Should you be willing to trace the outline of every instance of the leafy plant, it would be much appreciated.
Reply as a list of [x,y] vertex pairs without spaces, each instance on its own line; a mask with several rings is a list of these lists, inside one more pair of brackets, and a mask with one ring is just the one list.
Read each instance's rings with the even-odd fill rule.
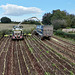
[[41,48],[40,51],[42,51]]
[[41,54],[40,57],[42,56]]
[[28,49],[32,52],[33,52],[33,49],[31,48]]
[[53,62],[52,66],[56,66]]
[[75,66],[75,63],[71,63],[71,64]]
[[50,75],[50,73],[49,72],[45,72],[45,75]]
[[70,70],[70,75],[74,75],[75,74],[71,71]]
[[64,71],[66,71],[66,68],[64,68]]
[[49,51],[45,51],[48,53],[49,53]]

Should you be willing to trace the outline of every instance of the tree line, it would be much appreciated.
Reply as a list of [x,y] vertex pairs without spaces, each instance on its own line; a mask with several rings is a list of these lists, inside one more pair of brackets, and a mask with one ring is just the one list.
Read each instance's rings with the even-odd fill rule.
[[[45,13],[42,18],[42,23],[45,25],[53,25],[55,29],[63,28],[70,27],[75,27],[75,15],[74,14],[70,14],[65,11],[61,11],[60,9],[56,10],[53,10],[52,13],[48,12],[50,13]],[[11,19],[7,17],[3,17],[0,19],[1,21],[1,23],[18,23],[20,22],[12,21],[11,20]],[[24,20],[24,22],[22,23],[27,24],[34,24],[39,25],[41,24],[37,21],[33,20]]]
[[[15,24],[21,23],[16,21],[11,21],[11,19],[7,17],[3,17],[0,19],[1,21],[1,23],[17,23]],[[21,24],[34,24],[39,25],[41,24],[37,21],[33,20],[23,20],[25,21]]]
[[43,15],[42,22],[42,23],[48,25],[46,24],[51,25],[51,23],[54,27],[56,29],[68,27],[75,27],[75,15],[74,14],[70,14],[65,11],[62,11],[58,9],[59,10],[53,10],[52,13],[48,12],[50,13],[46,13]]

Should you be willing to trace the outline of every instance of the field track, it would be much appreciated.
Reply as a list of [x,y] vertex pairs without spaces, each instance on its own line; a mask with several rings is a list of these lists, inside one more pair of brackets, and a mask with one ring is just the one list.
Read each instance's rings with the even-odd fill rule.
[[0,75],[74,75],[75,73],[75,44],[74,44],[70,42],[64,41],[61,39],[54,36],[50,39],[52,40],[40,40],[37,36],[33,36],[29,37],[30,36],[26,37],[25,36],[24,40],[18,40],[12,41],[10,37],[3,37],[0,41]]

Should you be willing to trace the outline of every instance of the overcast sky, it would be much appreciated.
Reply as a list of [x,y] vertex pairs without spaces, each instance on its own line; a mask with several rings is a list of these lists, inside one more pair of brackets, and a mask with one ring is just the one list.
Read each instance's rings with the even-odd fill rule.
[[57,10],[58,9],[62,10],[66,10],[67,12],[71,14],[75,14],[75,0],[0,0],[0,18],[5,16],[10,18],[15,21],[21,21],[28,18],[35,16],[39,18],[41,20],[43,15],[45,14],[43,13],[52,12],[52,10]]

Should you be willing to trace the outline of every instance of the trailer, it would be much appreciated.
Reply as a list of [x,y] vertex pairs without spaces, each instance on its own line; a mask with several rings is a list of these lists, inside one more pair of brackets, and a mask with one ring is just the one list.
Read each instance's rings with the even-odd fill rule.
[[46,38],[50,39],[53,34],[53,26],[51,25],[37,25],[36,29],[34,30],[32,34],[39,35],[40,39],[42,39]]

